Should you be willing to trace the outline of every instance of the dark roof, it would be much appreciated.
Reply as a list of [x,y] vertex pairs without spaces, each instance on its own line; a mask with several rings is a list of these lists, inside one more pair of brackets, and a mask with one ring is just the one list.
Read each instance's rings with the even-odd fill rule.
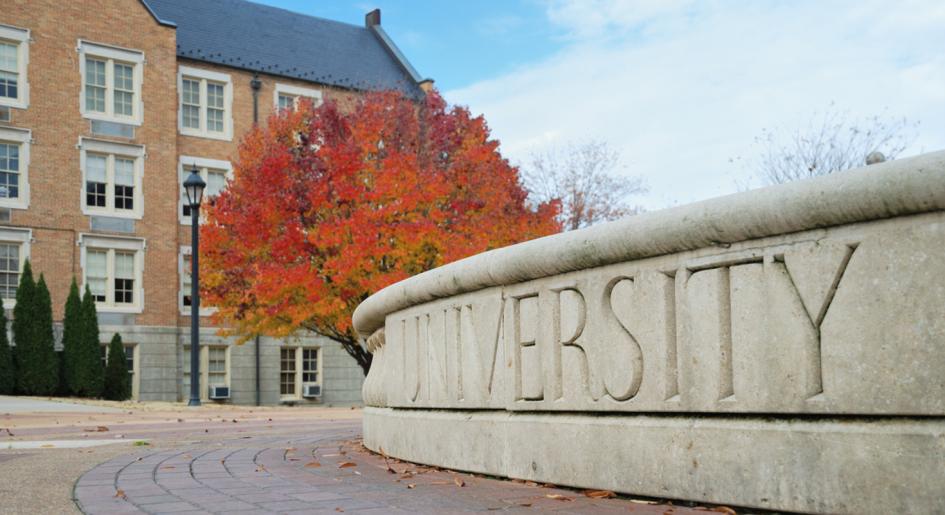
[[311,16],[241,0],[141,0],[157,19],[177,26],[177,53],[179,57],[218,64],[263,73],[353,89],[396,89],[412,95],[421,93],[418,84],[411,76],[412,68],[395,49],[390,49],[372,29]]

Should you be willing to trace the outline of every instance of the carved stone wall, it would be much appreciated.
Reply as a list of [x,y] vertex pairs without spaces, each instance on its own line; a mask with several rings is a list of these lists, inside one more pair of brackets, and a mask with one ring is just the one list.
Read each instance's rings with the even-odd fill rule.
[[[808,181],[730,196],[547,238],[476,256],[401,282],[368,299],[355,314],[355,326],[368,336],[375,362],[362,390],[366,405],[365,444],[403,458],[495,474],[636,493],[774,509],[822,512],[945,511],[945,498],[930,491],[891,499],[875,486],[904,481],[945,493],[945,153],[935,153]],[[552,449],[582,442],[561,432],[582,423],[605,439],[580,452],[561,452],[530,468],[519,463],[526,450],[509,447],[514,444]],[[723,460],[715,475],[758,467],[769,445],[773,461],[763,472],[777,477],[734,484],[709,475],[692,480],[692,462]],[[614,479],[612,470],[583,463],[585,455],[625,454],[626,480]],[[436,430],[463,433],[493,456],[463,458],[469,452]],[[692,441],[709,438],[701,424],[709,420],[737,433],[717,438],[718,444],[694,450]],[[928,460],[901,455],[870,458],[879,448],[893,453],[907,442]],[[825,469],[847,476],[834,493],[822,486]],[[642,474],[659,474],[665,482],[632,480]],[[823,470],[823,455],[840,460]],[[795,419],[809,424],[791,431]],[[902,471],[894,478],[878,469]],[[598,414],[612,414],[603,427]],[[658,460],[641,463],[636,454]],[[741,446],[761,446],[747,454]],[[646,434],[649,442],[629,439]]]

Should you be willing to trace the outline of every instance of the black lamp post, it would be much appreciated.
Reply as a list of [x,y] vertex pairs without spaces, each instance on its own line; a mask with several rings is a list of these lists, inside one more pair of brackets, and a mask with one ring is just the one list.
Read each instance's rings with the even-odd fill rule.
[[191,295],[191,346],[190,395],[189,406],[201,406],[199,364],[200,359],[199,336],[199,307],[200,303],[199,292],[199,209],[206,184],[199,175],[199,171],[194,169],[183,183],[189,205],[192,222],[191,277],[192,290]]

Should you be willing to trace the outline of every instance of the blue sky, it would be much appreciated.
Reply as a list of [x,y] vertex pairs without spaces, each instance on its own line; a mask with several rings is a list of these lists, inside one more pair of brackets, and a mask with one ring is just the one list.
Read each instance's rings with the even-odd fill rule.
[[919,125],[903,157],[945,148],[945,0],[754,0],[519,0],[497,1],[363,0],[338,1],[256,0],[290,10],[361,25],[365,13],[376,6],[382,9],[382,24],[422,75],[432,77],[448,101],[469,106],[474,113],[484,115],[505,154],[513,163],[525,165],[534,153],[592,139],[605,141],[620,153],[622,165],[616,173],[642,177],[651,190],[644,198],[632,199],[650,210],[730,193],[757,183],[754,165],[761,150],[754,140],[764,130],[793,130],[830,108],[854,122],[876,114],[886,119],[904,118]]
[[540,2],[528,0],[490,1],[397,0],[363,1],[258,0],[254,1],[298,12],[362,26],[365,13],[377,7],[382,10],[382,24],[421,75],[434,78],[438,87],[444,91],[468,86],[486,77],[495,77],[554,54],[563,42],[564,31],[546,22],[544,6]]

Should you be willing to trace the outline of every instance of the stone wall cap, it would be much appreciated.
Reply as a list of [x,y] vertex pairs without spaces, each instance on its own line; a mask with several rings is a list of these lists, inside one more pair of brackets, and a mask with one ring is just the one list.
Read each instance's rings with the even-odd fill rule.
[[557,234],[486,252],[453,262],[388,286],[368,298],[357,307],[353,315],[354,327],[365,339],[384,325],[387,315],[414,305],[478,290],[627,261],[789,233],[945,209],[945,150],[909,158],[895,160],[806,180],[737,193],[681,206],[641,214],[580,230]]

